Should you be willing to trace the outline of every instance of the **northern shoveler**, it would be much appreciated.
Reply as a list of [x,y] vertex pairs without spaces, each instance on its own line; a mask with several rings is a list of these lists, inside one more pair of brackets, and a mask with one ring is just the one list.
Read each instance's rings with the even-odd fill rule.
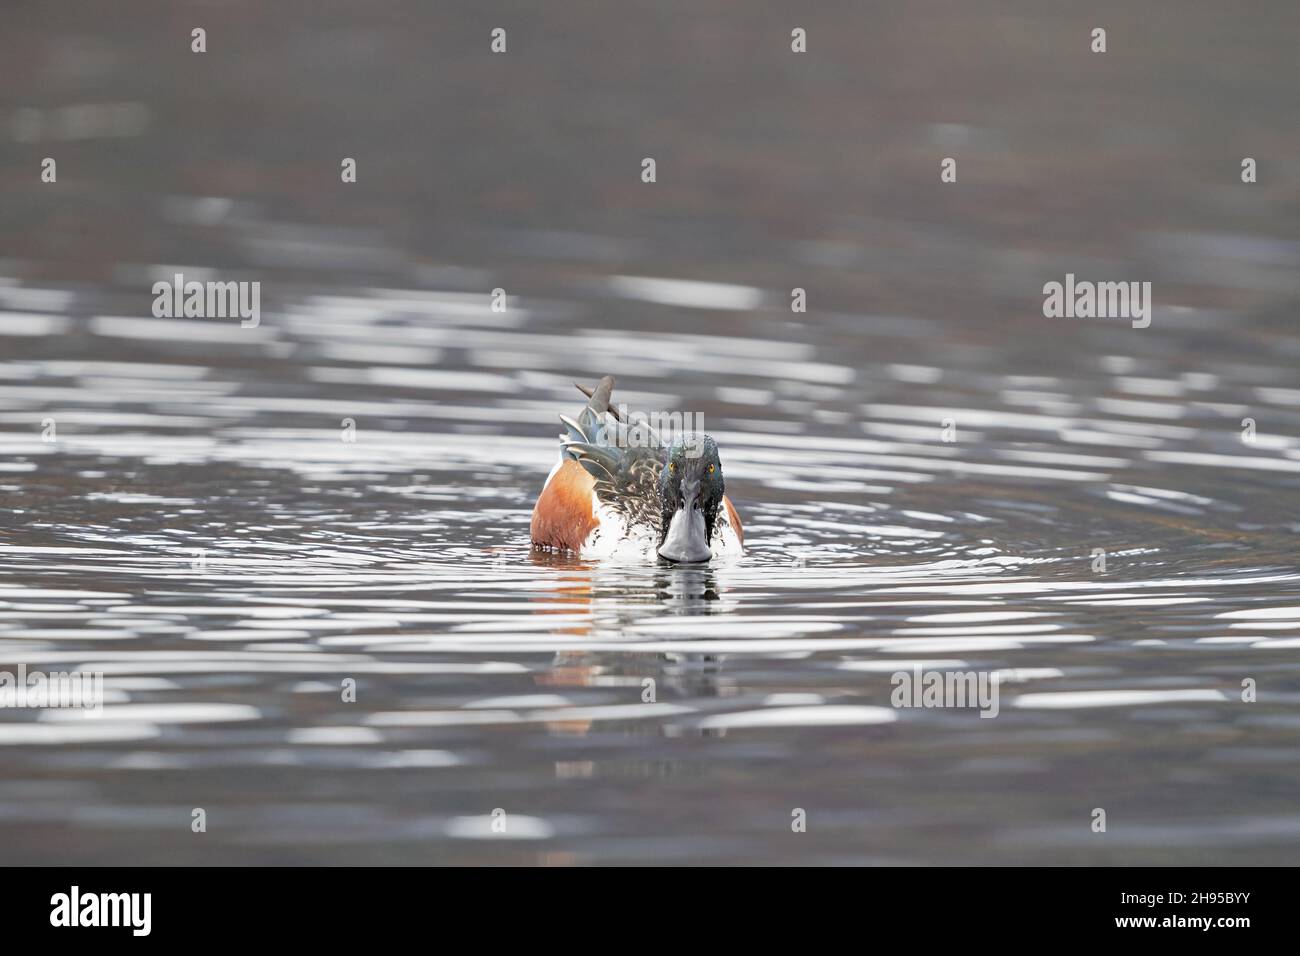
[[576,386],[590,400],[576,421],[561,414],[566,433],[560,435],[560,454],[532,511],[531,538],[535,548],[574,552],[583,557],[603,557],[618,553],[654,555],[682,564],[706,561],[713,557],[743,552],[743,528],[737,512],[724,493],[724,479],[716,442],[706,434],[683,434],[667,445],[646,425],[629,423],[609,404],[615,379],[606,375],[594,390]]

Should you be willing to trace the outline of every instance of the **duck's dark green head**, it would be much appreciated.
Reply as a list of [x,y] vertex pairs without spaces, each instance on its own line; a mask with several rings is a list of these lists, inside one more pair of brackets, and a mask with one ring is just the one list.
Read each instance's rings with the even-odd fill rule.
[[676,562],[690,563],[707,561],[711,556],[710,543],[723,498],[725,486],[716,442],[709,436],[696,433],[680,436],[670,447],[660,476],[659,491],[662,509],[661,536],[658,553],[663,557]]

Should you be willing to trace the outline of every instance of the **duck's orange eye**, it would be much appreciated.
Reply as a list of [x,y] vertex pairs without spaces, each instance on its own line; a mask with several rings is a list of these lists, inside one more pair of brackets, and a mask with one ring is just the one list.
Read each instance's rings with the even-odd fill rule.
[[676,468],[675,462],[670,462],[669,469],[670,467],[670,471],[675,472]]
[[708,473],[712,474],[715,470],[715,466],[711,463],[708,467]]

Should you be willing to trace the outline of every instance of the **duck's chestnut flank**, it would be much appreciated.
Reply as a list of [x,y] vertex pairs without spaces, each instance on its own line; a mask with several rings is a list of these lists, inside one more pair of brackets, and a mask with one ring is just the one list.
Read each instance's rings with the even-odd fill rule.
[[599,523],[594,513],[593,497],[595,481],[576,460],[562,462],[548,481],[534,508],[531,521],[531,538],[534,543],[561,550],[577,552]]

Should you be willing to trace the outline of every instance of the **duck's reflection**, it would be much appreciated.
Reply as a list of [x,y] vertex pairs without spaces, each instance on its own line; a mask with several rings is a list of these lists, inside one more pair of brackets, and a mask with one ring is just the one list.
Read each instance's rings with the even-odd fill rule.
[[660,599],[669,613],[684,615],[712,614],[720,609],[720,600],[716,572],[709,566],[686,566],[665,564],[657,569],[656,584]]
[[[710,565],[676,565],[665,562],[655,566],[626,568],[595,565],[533,551],[533,563],[561,570],[553,588],[533,597],[540,605],[535,613],[574,616],[581,610],[589,612],[583,623],[564,622],[555,633],[601,640],[651,641],[649,635],[626,633],[635,625],[669,616],[684,618],[670,635],[676,639],[693,637],[689,619],[734,610],[738,603],[720,579],[725,576]],[[713,654],[666,652],[657,654],[611,650],[587,651],[564,650],[556,654],[549,670],[537,676],[537,683],[550,687],[621,687],[632,702],[653,703],[667,700],[719,696],[727,692],[721,656]],[[570,733],[585,733],[591,723],[570,720],[552,729]]]
[[[539,593],[536,600],[583,606],[592,610],[593,625],[585,631],[565,631],[569,633],[588,633],[610,623],[609,616],[619,623],[628,624],[647,618],[647,611],[689,616],[712,614],[736,609],[735,598],[725,599],[726,589],[719,582],[719,572],[711,564],[685,565],[664,562],[644,568],[602,566],[535,550],[530,558],[536,565],[555,568],[562,571],[552,591]],[[574,607],[565,607],[560,613],[572,613]]]

